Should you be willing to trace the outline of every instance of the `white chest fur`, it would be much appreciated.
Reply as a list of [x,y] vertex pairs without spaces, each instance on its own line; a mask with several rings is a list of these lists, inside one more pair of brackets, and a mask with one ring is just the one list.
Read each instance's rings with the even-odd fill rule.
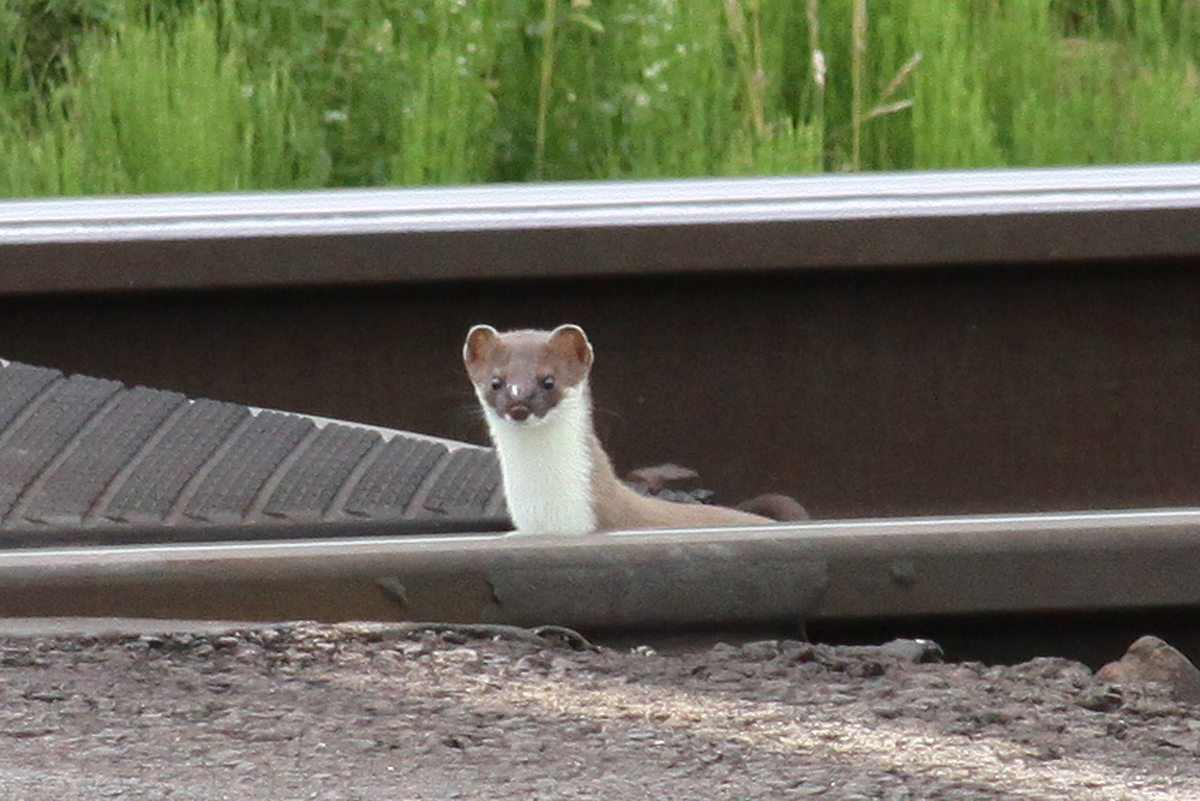
[[590,440],[592,434],[590,402],[585,384],[567,390],[558,404],[544,419],[533,425],[519,425],[499,415],[488,405],[484,405],[488,426],[499,456],[507,503],[517,534],[581,534],[593,532],[597,528],[592,482],[593,470]]

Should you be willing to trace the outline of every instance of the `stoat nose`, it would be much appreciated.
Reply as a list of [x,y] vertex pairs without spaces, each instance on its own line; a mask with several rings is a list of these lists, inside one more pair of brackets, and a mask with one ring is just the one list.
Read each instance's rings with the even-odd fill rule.
[[508,412],[510,417],[517,422],[522,422],[530,416],[531,412],[530,408],[523,404],[515,404],[508,409]]

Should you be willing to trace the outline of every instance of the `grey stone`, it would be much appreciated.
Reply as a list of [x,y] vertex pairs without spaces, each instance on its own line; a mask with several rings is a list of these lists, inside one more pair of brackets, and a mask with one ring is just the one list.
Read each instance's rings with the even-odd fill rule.
[[1136,640],[1119,660],[1104,665],[1095,675],[1096,680],[1117,683],[1123,683],[1139,681],[1164,683],[1169,686],[1176,700],[1192,704],[1200,704],[1200,670],[1181,652],[1156,636],[1146,635]]

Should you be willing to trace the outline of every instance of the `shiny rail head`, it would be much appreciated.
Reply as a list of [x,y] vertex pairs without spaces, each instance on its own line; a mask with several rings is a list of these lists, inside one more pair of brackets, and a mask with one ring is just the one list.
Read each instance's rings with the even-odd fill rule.
[[324,538],[32,549],[0,552],[0,607],[20,616],[89,614],[244,619],[393,619],[542,624],[604,628],[703,625],[749,625],[766,622],[1179,607],[1195,605],[1194,577],[1200,570],[1200,509],[803,523],[727,529],[648,531],[586,536],[498,536],[479,533],[440,535]]
[[221,551],[230,557],[269,550],[282,554],[376,552],[383,555],[448,554],[447,558],[487,551],[512,556],[557,554],[565,558],[591,552],[635,554],[645,549],[738,547],[768,550],[807,547],[829,549],[910,550],[947,551],[952,548],[1013,550],[1040,549],[1053,544],[1072,548],[1109,547],[1117,541],[1200,543],[1200,507],[1103,511],[814,520],[751,526],[678,529],[635,529],[583,535],[513,535],[504,519],[486,518],[298,522],[253,526],[229,525],[182,525],[166,529],[156,526],[97,526],[82,531],[87,540],[79,545],[74,527],[41,538],[13,540],[0,554],[0,561],[23,554],[87,560],[90,553],[106,559],[119,554],[152,553],[181,558]]
[[[428,280],[659,274],[748,270],[1030,263],[1048,264],[1103,258],[1185,257],[1200,254],[1200,165],[1181,165],[930,172],[432,188],[0,201],[0,254],[11,254],[11,268],[0,274],[0,293],[348,284]],[[564,249],[582,255],[565,262]]]

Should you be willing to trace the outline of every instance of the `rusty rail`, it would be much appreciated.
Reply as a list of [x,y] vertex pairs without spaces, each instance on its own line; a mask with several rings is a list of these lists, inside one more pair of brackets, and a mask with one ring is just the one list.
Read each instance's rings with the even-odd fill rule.
[[0,293],[372,284],[397,281],[645,275],[673,273],[987,263],[1008,264],[1200,254],[1200,165],[1176,165],[588,183],[9,201],[0,204]]
[[1109,610],[1193,606],[1200,602],[1200,509],[1152,511],[827,522],[730,529],[631,532],[585,537],[410,536],[338,537],[363,533],[324,523],[321,539],[26,549],[0,552],[0,611],[13,616],[69,615],[251,619],[404,619],[531,624],[552,623],[587,628],[744,625],[756,623],[897,616]]

